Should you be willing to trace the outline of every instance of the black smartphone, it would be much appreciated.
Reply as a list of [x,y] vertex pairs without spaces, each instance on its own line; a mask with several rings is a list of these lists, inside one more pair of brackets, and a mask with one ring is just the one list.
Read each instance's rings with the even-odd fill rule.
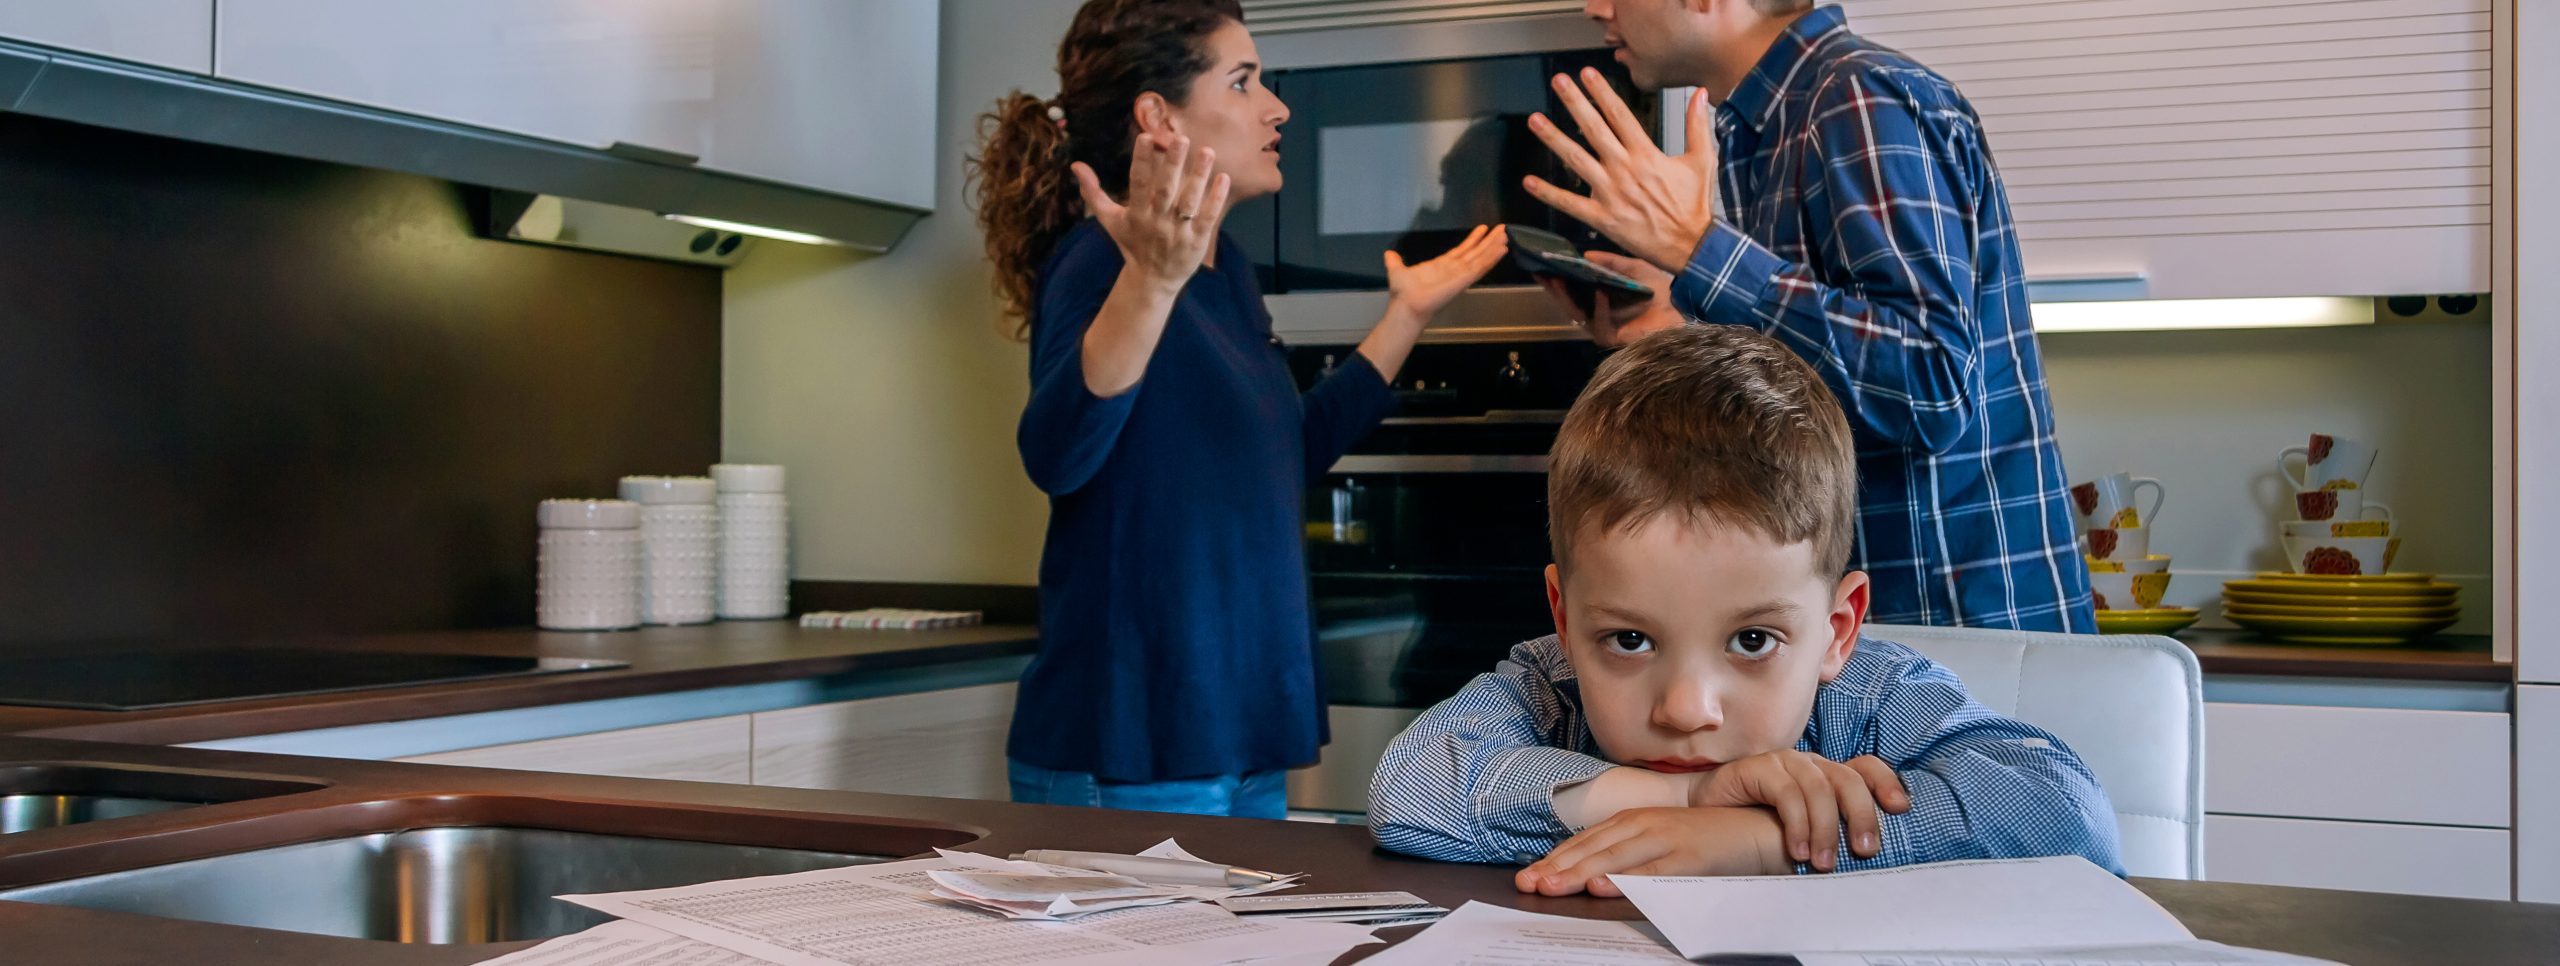
[[1594,292],[1606,290],[1613,300],[1622,302],[1648,300],[1655,294],[1648,286],[1588,260],[1565,238],[1547,230],[1519,224],[1505,224],[1514,263],[1534,275],[1562,279],[1576,305],[1591,305]]

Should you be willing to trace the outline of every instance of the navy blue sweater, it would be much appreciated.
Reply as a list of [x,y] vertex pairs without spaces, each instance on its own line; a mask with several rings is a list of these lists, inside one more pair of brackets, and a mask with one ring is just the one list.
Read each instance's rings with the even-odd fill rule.
[[1031,392],[1017,442],[1029,476],[1052,500],[1040,572],[1042,642],[1022,681],[1009,740],[1009,755],[1028,764],[1122,781],[1159,781],[1285,768],[1312,763],[1328,736],[1316,672],[1310,596],[1302,545],[1304,488],[1391,410],[1394,398],[1381,375],[1358,353],[1301,397],[1243,252],[1222,236],[1215,262],[1186,284],[1138,386],[1107,399],[1090,392],[1081,369],[1081,341],[1117,279],[1124,260],[1098,222],[1086,221],[1064,238],[1041,275],[1033,308],[1030,344]]

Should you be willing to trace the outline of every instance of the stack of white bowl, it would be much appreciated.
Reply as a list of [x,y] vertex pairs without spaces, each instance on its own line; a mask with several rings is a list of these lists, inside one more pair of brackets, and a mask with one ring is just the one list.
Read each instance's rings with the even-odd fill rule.
[[715,618],[719,549],[719,523],[715,481],[706,477],[630,476],[620,480],[621,497],[641,505],[641,605],[644,623],[663,625],[708,623]]
[[552,630],[617,630],[640,625],[639,579],[641,550],[641,507],[624,500],[546,500],[538,507],[537,625]]
[[717,615],[729,619],[762,619],[788,616],[788,505],[784,490],[784,466],[755,464],[720,464],[712,467],[712,477],[716,482],[719,517],[719,568]]

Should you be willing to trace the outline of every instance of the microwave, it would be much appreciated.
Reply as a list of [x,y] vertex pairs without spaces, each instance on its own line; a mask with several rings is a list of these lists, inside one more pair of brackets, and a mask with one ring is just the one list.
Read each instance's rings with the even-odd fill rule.
[[[1516,223],[1545,228],[1584,248],[1614,248],[1591,229],[1534,199],[1521,184],[1528,175],[1579,191],[1583,183],[1529,130],[1529,116],[1542,112],[1570,131],[1576,126],[1548,84],[1552,77],[1597,67],[1659,142],[1663,137],[1662,96],[1641,92],[1606,47],[1390,63],[1367,63],[1270,70],[1264,80],[1290,108],[1281,155],[1284,191],[1236,205],[1225,227],[1252,259],[1279,335],[1300,344],[1355,344],[1378,318],[1385,304],[1386,279],[1380,253],[1394,249],[1410,263],[1435,257],[1456,246],[1476,224]],[[1576,332],[1523,271],[1506,260],[1441,315],[1442,327],[1472,332],[1477,339],[1511,341],[1573,337]]]

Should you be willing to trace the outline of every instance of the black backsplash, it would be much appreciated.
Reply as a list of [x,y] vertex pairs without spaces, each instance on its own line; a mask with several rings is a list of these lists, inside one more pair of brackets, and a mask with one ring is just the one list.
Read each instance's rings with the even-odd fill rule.
[[610,495],[620,474],[701,472],[718,458],[721,277],[712,269],[482,240],[469,231],[468,189],[444,182],[0,114],[0,553],[0,645],[106,640],[174,643],[530,623],[536,501],[551,496]]

